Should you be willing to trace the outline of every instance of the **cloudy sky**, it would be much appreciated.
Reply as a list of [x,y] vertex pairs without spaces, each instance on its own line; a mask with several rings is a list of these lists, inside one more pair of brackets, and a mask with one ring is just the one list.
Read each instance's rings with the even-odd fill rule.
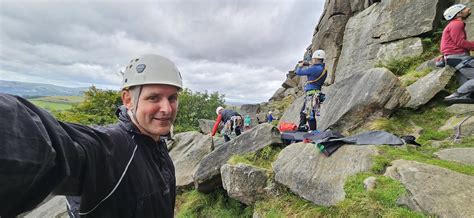
[[303,55],[306,47],[310,44],[313,32],[324,6],[324,0],[170,0],[166,1],[70,0],[0,0],[0,80],[6,80],[43,83],[72,87],[86,87],[94,85],[104,89],[118,89],[122,80],[118,73],[133,56],[146,53],[157,53],[166,56],[175,62],[182,73],[185,86],[193,91],[219,92],[225,94],[227,102],[256,103],[267,101],[281,85],[287,73]]

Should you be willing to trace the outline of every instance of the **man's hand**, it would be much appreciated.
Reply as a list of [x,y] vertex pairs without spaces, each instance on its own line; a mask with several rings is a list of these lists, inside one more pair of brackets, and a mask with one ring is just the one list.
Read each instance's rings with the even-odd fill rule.
[[305,63],[302,59],[301,61],[298,62],[298,67],[303,67]]

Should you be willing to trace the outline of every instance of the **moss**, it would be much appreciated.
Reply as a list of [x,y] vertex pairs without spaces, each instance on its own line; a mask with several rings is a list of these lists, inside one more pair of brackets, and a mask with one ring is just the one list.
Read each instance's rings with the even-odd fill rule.
[[277,156],[281,150],[281,148],[277,147],[267,146],[262,149],[258,151],[245,154],[241,155],[234,155],[229,159],[228,163],[231,164],[243,163],[266,169],[271,169],[271,163],[275,161],[277,157]]
[[403,86],[406,87],[412,84],[418,80],[418,79],[423,77],[431,72],[434,69],[428,68],[422,71],[411,70],[407,71],[404,75],[399,78]]

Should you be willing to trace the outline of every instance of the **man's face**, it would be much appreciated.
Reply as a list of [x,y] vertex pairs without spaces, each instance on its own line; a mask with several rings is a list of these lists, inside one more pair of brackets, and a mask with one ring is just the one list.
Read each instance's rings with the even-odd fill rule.
[[471,8],[467,7],[463,9],[459,14],[462,19],[465,20],[471,15]]
[[[142,133],[150,136],[156,140],[163,135],[167,135],[170,131],[170,129],[176,117],[178,108],[178,88],[174,86],[153,84],[151,85],[143,85],[136,110],[136,118],[139,125],[134,122],[138,127]],[[122,98],[127,109],[132,110],[134,102],[131,98],[127,101],[127,94],[124,94]]]

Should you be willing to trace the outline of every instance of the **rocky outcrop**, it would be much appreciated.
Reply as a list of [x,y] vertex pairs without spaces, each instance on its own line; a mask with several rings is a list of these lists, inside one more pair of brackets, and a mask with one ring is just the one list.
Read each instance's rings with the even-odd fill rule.
[[339,57],[342,47],[345,26],[349,19],[353,14],[362,10],[373,4],[374,1],[368,0],[358,0],[354,1],[338,0],[326,1],[324,11],[314,32],[312,42],[312,52],[318,49],[322,49],[326,51],[326,62],[329,72],[327,81],[332,84],[334,81],[335,74],[338,64]]
[[[198,122],[200,130],[200,132],[204,134],[207,134],[211,133],[213,127],[215,122],[214,120],[204,119],[199,119]],[[221,129],[222,131],[223,125],[219,125],[218,130],[219,133],[220,131]]]
[[[466,31],[468,38],[468,40],[473,41],[474,41],[474,19],[471,18],[466,21]],[[474,1],[472,0],[456,0],[457,3],[461,3],[464,4],[472,9],[473,7],[474,9]]]
[[353,72],[373,68],[376,63],[387,58],[385,54],[396,53],[398,58],[422,54],[422,50],[420,40],[412,37],[416,37],[425,33],[432,31],[438,17],[437,13],[438,1],[426,0],[411,0],[403,1],[387,0],[375,4],[357,14],[350,18],[345,27],[343,42],[336,73],[336,81],[340,81],[351,76]]
[[467,115],[463,116],[453,116],[447,120],[445,124],[441,127],[438,129],[441,131],[450,131],[453,135],[455,134],[459,134],[459,136],[469,136],[474,134],[474,116],[470,115]]
[[211,136],[202,134],[194,131],[195,132],[186,132],[177,134],[174,136],[174,140],[172,148],[169,153],[173,161],[175,167],[176,181],[176,186],[179,188],[184,188],[190,186],[192,186],[193,182],[192,176],[194,172],[195,167],[198,165],[205,155],[209,154],[212,150],[213,144],[213,140]]
[[474,148],[449,148],[451,149],[446,149],[436,152],[435,155],[442,159],[456,162],[469,165],[473,165],[474,167]]
[[67,218],[69,218],[69,215],[67,214],[66,199],[64,196],[50,196],[44,200],[43,203],[38,206],[38,207],[31,211],[20,215],[18,217],[32,218],[45,217]]
[[290,145],[281,151],[277,159],[273,164],[274,177],[275,181],[286,186],[294,193],[316,204],[325,206],[334,205],[345,198],[345,193],[343,188],[346,178],[357,173],[370,170],[372,163],[372,156],[377,154],[375,146],[352,146],[350,145],[342,146],[339,150],[329,157],[324,156],[314,146],[314,144],[304,143],[299,143]]
[[300,116],[300,111],[304,103],[304,96],[301,96],[296,99],[293,102],[290,106],[283,114],[281,118],[279,123],[284,122],[291,122],[296,124],[297,125],[299,124]]
[[408,93],[401,85],[398,79],[391,72],[384,68],[375,68],[370,70],[357,72],[350,77],[334,84],[326,91],[327,100],[321,105],[321,115],[318,120],[318,129],[324,130],[329,128],[335,130],[342,131],[354,129],[371,120],[377,118],[390,115],[397,107],[405,104],[409,99]]
[[281,144],[281,140],[279,132],[275,127],[268,123],[264,123],[257,126],[237,137],[217,148],[211,153],[204,157],[197,167],[193,176],[196,189],[201,192],[208,192],[222,185],[220,173],[220,169],[229,159],[232,155],[241,154],[257,151],[269,145],[277,144]]
[[446,108],[447,111],[453,114],[461,115],[468,114],[474,114],[474,104],[454,104]]
[[474,177],[459,173],[440,167],[413,161],[401,160],[392,161],[392,166],[387,169],[385,175],[397,180],[401,182],[407,190],[407,194],[399,199],[398,203],[408,206],[409,208],[439,217],[472,217],[474,213],[474,207],[472,207],[472,199],[474,199]]
[[265,187],[267,186],[267,182],[268,178],[266,170],[244,164],[232,165],[226,164],[221,167],[222,183],[224,189],[227,190],[229,197],[239,200],[239,201],[248,205],[254,204],[257,201],[262,199],[266,196],[266,192]]
[[411,108],[416,109],[425,104],[430,100],[438,93],[443,90],[450,80],[454,74],[455,70],[454,68],[447,66],[448,67],[438,69],[430,73],[417,81],[411,85],[406,88],[411,97],[409,102],[404,106]]

